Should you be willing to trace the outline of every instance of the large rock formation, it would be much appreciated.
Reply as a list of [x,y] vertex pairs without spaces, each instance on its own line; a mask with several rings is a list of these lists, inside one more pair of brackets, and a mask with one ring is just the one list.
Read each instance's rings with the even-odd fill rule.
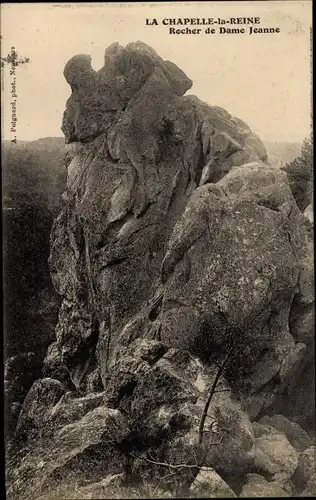
[[[209,106],[187,92],[193,83],[176,65],[159,57],[151,47],[139,42],[122,47],[115,43],[105,51],[104,67],[94,72],[89,55],[77,55],[68,62],[63,73],[72,90],[61,125],[67,141],[68,180],[62,210],[52,228],[50,266],[54,286],[62,298],[55,342],[50,346],[43,367],[43,380],[35,382],[26,398],[19,417],[8,476],[9,494],[19,496],[24,489],[32,499],[46,489],[54,490],[66,480],[77,487],[100,483],[109,474],[124,472],[127,483],[141,480],[177,492],[188,492],[198,473],[212,482],[212,497],[221,490],[245,496],[246,474],[251,474],[251,489],[275,492],[274,486],[285,492],[293,487],[284,484],[297,469],[300,450],[281,430],[256,436],[251,422],[273,412],[291,388],[299,391],[301,375],[312,358],[313,332],[313,243],[309,222],[295,203],[286,174],[268,164],[264,145],[245,123],[221,108]],[[212,387],[214,391],[201,437],[201,416]],[[284,470],[280,456],[284,451],[292,458]],[[24,436],[23,459],[14,453]],[[296,406],[294,419],[299,425],[302,409]],[[167,463],[172,466],[169,480],[165,479]],[[207,473],[201,467],[215,468],[215,473]],[[303,431],[306,448],[312,444]],[[254,482],[257,477],[263,478],[257,489]]]

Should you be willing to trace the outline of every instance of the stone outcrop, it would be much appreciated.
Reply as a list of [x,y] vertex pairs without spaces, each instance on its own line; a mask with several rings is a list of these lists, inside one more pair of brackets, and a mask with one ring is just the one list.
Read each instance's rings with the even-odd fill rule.
[[255,447],[255,456],[254,461],[256,469],[261,471],[265,475],[267,475],[276,479],[284,479],[289,480],[297,469],[298,463],[298,453],[289,442],[284,435],[276,433],[268,433],[256,438]]
[[9,436],[14,432],[22,405],[24,399],[31,386],[37,379],[41,371],[41,363],[37,360],[34,352],[21,352],[21,353],[6,359],[4,369],[4,391],[5,413],[7,417],[6,428],[6,432]]
[[264,477],[258,474],[250,473],[252,474],[247,474],[247,482],[243,487],[240,495],[238,496],[241,498],[249,498],[260,497],[264,498],[269,497],[287,497],[291,496],[292,491],[288,488],[281,484],[275,480],[271,481],[267,481]]
[[311,139],[310,144],[304,142],[300,157],[282,168],[287,174],[290,186],[298,206],[303,211],[309,207],[312,201],[313,195],[313,162],[312,141]]
[[206,471],[200,471],[195,480],[191,485],[190,489],[194,494],[195,499],[199,497],[206,498],[236,498],[236,495],[225,482],[215,471]]
[[[273,495],[289,491],[289,482],[298,465],[298,455],[309,438],[299,426],[301,409],[295,406],[296,423],[251,423],[267,414],[272,415],[291,390],[300,390],[300,377],[312,359],[313,334],[310,317],[313,306],[313,243],[309,223],[293,197],[286,173],[268,165],[264,145],[245,123],[223,109],[201,102],[197,97],[186,94],[193,82],[174,64],[161,59],[153,49],[138,41],[124,47],[113,43],[105,52],[104,67],[94,72],[89,55],[77,55],[66,64],[64,75],[72,90],[61,125],[67,142],[68,178],[61,211],[52,228],[50,266],[53,283],[62,300],[54,343],[49,347],[43,368],[44,379],[35,382],[26,398],[19,419],[16,438],[24,432],[29,452],[23,462],[16,462],[9,475],[10,495],[19,494],[24,483],[33,497],[63,481],[67,472],[77,486],[83,477],[98,489],[106,475],[119,474],[124,466],[124,480],[145,480],[160,490],[167,465],[183,464],[164,484],[164,489],[174,493],[181,483],[182,493],[199,477],[209,484],[209,496],[246,494],[250,491]],[[215,468],[211,478],[202,467]],[[201,417],[206,407],[205,422],[201,433]],[[211,391],[213,395],[207,409],[206,402]],[[251,474],[245,487],[245,474]]]
[[315,473],[316,451],[316,446],[311,446],[308,448],[299,455],[298,466],[293,477],[294,482],[299,491],[302,491],[306,487],[308,483],[312,478]]
[[306,208],[304,211],[304,214],[313,225],[313,207],[311,202]]
[[38,430],[44,427],[52,409],[58,402],[65,392],[65,387],[60,381],[48,378],[38,380],[33,384],[24,401],[17,424],[16,431],[16,435],[22,435],[26,437],[30,437],[30,435],[37,434]]
[[56,431],[47,438],[43,438],[39,444],[33,444],[31,456],[26,455],[22,460],[18,469],[9,471],[13,475],[7,479],[12,488],[8,487],[7,494],[13,496],[20,495],[24,498],[33,498],[42,491],[49,491],[66,481],[70,483],[74,475],[80,477],[80,481],[91,481],[96,475],[118,473],[124,468],[124,457],[119,447],[120,443],[128,436],[128,428],[126,419],[119,411],[101,406],[89,412],[79,420],[64,426]]
[[266,416],[259,420],[260,424],[271,426],[285,435],[294,448],[302,452],[311,446],[311,439],[307,432],[294,422],[292,422],[287,418],[282,415],[273,415],[272,417]]

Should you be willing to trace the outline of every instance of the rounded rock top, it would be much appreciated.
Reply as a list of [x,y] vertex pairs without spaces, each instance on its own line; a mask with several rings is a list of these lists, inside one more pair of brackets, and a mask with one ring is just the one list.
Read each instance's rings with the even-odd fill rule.
[[70,59],[66,64],[63,73],[66,80],[69,85],[79,84],[81,80],[85,78],[88,75],[94,73],[91,64],[92,59],[90,55],[84,54],[78,54]]

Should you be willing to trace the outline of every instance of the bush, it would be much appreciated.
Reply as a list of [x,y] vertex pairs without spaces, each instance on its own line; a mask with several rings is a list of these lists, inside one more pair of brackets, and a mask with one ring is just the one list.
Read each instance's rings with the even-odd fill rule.
[[290,163],[286,165],[283,169],[287,174],[293,195],[300,210],[304,211],[311,202],[312,197],[313,169],[313,146],[312,135],[305,139],[302,146],[301,153],[297,158]]

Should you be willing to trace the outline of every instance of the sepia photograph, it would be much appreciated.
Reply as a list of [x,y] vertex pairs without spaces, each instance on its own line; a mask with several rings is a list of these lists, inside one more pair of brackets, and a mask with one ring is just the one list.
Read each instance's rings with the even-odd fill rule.
[[1,3],[1,93],[3,300],[5,493],[7,500],[78,500],[192,498],[316,497],[315,368],[312,82],[312,0],[237,1]]

